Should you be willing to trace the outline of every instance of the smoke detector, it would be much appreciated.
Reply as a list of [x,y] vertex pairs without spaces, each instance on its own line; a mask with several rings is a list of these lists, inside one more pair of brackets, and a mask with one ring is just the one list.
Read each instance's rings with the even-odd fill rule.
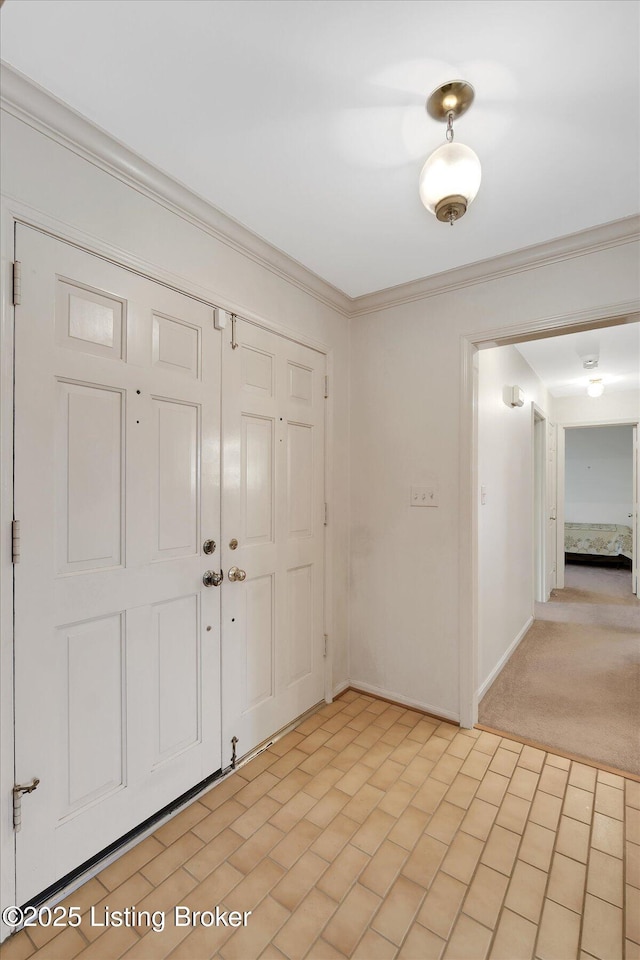
[[596,355],[590,355],[582,357],[583,363],[583,368],[587,370],[591,370],[598,367],[599,359]]

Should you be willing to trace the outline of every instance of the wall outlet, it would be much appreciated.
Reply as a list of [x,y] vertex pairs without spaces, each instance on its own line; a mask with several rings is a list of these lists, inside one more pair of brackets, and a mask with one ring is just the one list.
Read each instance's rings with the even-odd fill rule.
[[410,506],[431,507],[439,507],[439,484],[435,481],[430,483],[411,486],[410,501]]

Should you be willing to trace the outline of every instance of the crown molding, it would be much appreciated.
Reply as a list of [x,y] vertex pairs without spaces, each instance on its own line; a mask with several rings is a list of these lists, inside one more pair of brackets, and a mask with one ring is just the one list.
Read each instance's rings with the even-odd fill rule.
[[420,279],[361,296],[351,300],[350,317],[361,316],[416,301],[426,299],[467,287],[586,255],[640,239],[640,215],[634,215],[548,241]]
[[413,281],[353,298],[329,283],[288,255],[266,241],[133,151],[65,103],[9,65],[2,61],[0,102],[2,109],[136,190],[347,318],[361,316],[574,258],[638,240],[640,236],[640,215],[632,216]]
[[3,61],[1,67],[2,78],[0,104],[5,111],[120,180],[238,252],[345,316],[350,313],[350,297],[268,242],[150,163],[48,91]]

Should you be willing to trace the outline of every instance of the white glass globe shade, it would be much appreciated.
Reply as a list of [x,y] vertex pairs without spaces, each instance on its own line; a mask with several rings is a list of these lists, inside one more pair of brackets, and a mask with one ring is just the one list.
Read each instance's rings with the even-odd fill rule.
[[433,152],[423,166],[419,180],[420,198],[427,209],[435,215],[437,205],[444,199],[451,196],[462,196],[469,205],[477,194],[481,180],[481,167],[479,159],[473,150],[464,144],[453,142],[447,142]]
[[587,392],[588,396],[595,398],[599,397],[603,394],[604,390],[604,385],[602,380],[593,380],[588,383]]

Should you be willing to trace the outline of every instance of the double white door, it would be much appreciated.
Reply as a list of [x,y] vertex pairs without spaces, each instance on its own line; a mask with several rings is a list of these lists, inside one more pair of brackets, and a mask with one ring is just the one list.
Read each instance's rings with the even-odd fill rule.
[[[63,877],[196,784],[229,763],[231,735],[244,753],[322,697],[322,537],[319,504],[323,466],[323,405],[317,388],[323,356],[292,344],[292,360],[283,359],[279,337],[249,326],[243,347],[234,351],[213,326],[213,311],[208,306],[31,229],[18,226],[15,257],[22,262],[22,304],[16,308],[15,421],[15,516],[20,520],[21,558],[15,567],[15,710],[16,784],[40,782],[22,801],[22,827],[16,834],[17,903],[23,903]],[[272,408],[237,407],[243,392],[268,391],[262,376],[272,362]],[[221,512],[221,399],[225,399],[225,479],[230,488]],[[277,381],[279,364],[290,379],[290,403]],[[220,586],[204,586],[206,570],[225,574]],[[246,569],[246,580],[229,581],[230,566]],[[279,542],[290,528],[295,545],[290,551]],[[217,544],[213,554],[204,551],[206,540]]]

